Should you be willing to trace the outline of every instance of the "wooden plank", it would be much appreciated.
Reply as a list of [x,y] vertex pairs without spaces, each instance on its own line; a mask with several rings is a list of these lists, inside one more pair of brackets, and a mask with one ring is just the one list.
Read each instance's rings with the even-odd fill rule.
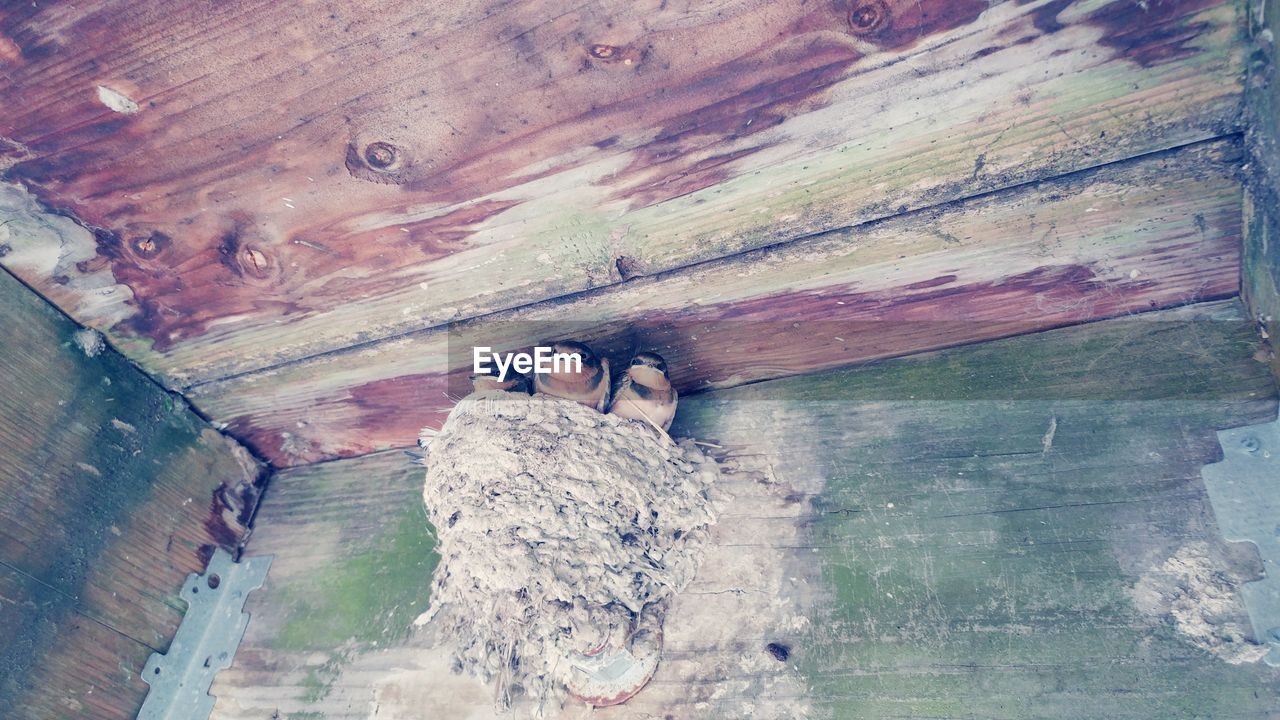
[[635,349],[656,349],[666,357],[682,394],[1235,294],[1238,290],[1241,188],[1233,173],[1239,150],[1234,142],[1216,141],[847,230],[545,304],[190,389],[189,396],[198,407],[277,465],[284,466],[414,444],[421,425],[437,423],[466,388],[473,345],[512,350],[569,336],[584,339],[623,363]]
[[[16,709],[16,718],[133,718],[146,690],[136,676],[150,652],[166,648],[185,607],[176,594],[188,573],[201,570],[216,546],[238,552],[260,489],[260,466],[246,451],[196,416],[181,398],[165,392],[89,331],[82,330],[10,276],[0,272],[0,334],[0,479],[0,563],[16,596],[30,598],[0,604],[13,649],[27,648],[21,658],[5,662],[0,706]],[[38,621],[22,620],[34,611]]]
[[[435,537],[422,505],[422,470],[398,450],[341,463],[318,464],[277,473],[257,519],[252,554],[276,556],[263,588],[249,597],[246,608],[251,620],[233,666],[219,675],[211,692],[218,700],[213,717],[239,716],[263,718],[278,712],[297,717],[298,708],[319,704],[333,692],[333,683],[354,656],[401,642],[412,633],[414,619],[426,610],[432,572],[435,566]],[[368,707],[360,707],[360,717],[368,716]]]
[[[138,672],[154,649],[125,635],[78,610],[74,598],[0,564],[0,628],[6,641],[0,645],[0,696],[14,703],[6,706],[7,716],[19,719],[88,718],[107,720],[136,717],[147,689]],[[46,683],[52,691],[39,688]]]
[[[560,714],[568,718],[734,717],[1255,718],[1280,713],[1277,679],[1265,666],[1229,664],[1189,642],[1167,616],[1138,606],[1133,588],[1183,547],[1204,547],[1222,576],[1236,583],[1261,570],[1247,546],[1228,546],[1219,536],[1197,471],[1218,456],[1213,429],[1274,418],[1277,388],[1266,366],[1254,358],[1259,339],[1234,299],[879,362],[870,366],[715,391],[689,398],[676,432],[722,443],[725,489],[734,496],[714,531],[702,571],[667,616],[665,657],[651,686],[620,708]],[[252,551],[276,555],[267,586],[249,601],[256,612],[234,667],[218,677],[216,720],[262,718],[494,718],[487,689],[452,674],[428,630],[412,626],[413,611],[425,606],[431,540],[426,522],[416,515],[417,541],[401,541],[400,519],[418,513],[420,475],[395,451],[284,470],[263,505]],[[328,566],[342,579],[350,566],[377,568],[383,588],[323,582]],[[335,634],[315,608],[359,607],[355,624]],[[1243,607],[1223,604],[1217,622],[1245,622]],[[786,663],[765,652],[770,641],[790,646]],[[306,633],[284,630],[306,620]]]
[[1242,259],[1242,296],[1270,342],[1270,359],[1276,374],[1280,378],[1280,77],[1277,73],[1275,37],[1280,33],[1280,5],[1252,0],[1249,4],[1249,31],[1253,62],[1249,63],[1246,99],[1246,113],[1250,127],[1247,135],[1249,156],[1246,190],[1244,249]]
[[[863,717],[1268,717],[1280,710],[1275,674],[1257,665],[1229,665],[1180,637],[1171,617],[1144,613],[1133,604],[1133,587],[1180,549],[1202,544],[1222,575],[1237,584],[1259,572],[1256,554],[1221,542],[1197,470],[1218,457],[1213,428],[1271,420],[1275,412],[1274,386],[1254,355],[1259,344],[1239,306],[1223,306],[1228,322],[1163,323],[1111,322],[879,364],[859,370],[779,381],[697,397],[682,422],[733,447],[748,447],[783,484],[816,475],[826,479],[822,491],[792,498],[814,506],[809,536],[830,602],[816,607],[813,630],[790,637],[819,713]],[[1238,601],[1214,621],[1249,626]]]
[[0,238],[5,265],[80,320],[106,331],[129,356],[174,387],[204,381],[601,286],[1236,131],[1243,69],[1238,3],[1225,0],[964,2],[952,0],[728,0],[710,10],[692,3],[597,0],[569,7],[550,2],[381,3],[377,8],[286,7],[248,0],[214,5],[117,1],[73,6],[14,5],[0,14],[1,91],[16,109],[0,125],[0,167],[54,209],[80,217],[94,232],[48,235],[49,216],[20,214]]

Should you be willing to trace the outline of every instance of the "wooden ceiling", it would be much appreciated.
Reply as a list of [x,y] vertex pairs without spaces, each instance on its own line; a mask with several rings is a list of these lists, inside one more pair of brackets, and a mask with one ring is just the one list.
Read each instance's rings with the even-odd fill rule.
[[450,405],[450,374],[472,342],[513,349],[572,332],[619,353],[644,345],[668,355],[682,391],[729,385],[1237,294],[1241,211],[1239,131],[1244,67],[1239,3],[1219,0],[795,0],[383,3],[114,1],[86,4],[7,3],[0,12],[0,264],[78,320],[103,331],[114,345],[278,466],[298,464],[407,445]]

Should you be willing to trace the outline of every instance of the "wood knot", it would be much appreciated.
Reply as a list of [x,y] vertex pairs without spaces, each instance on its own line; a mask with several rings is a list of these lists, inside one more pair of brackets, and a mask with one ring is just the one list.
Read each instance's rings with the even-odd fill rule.
[[357,141],[349,142],[346,149],[346,166],[350,174],[358,179],[381,184],[401,184],[404,180],[401,174],[405,171],[410,163],[408,153],[392,144],[385,141],[377,140],[364,145]]
[[882,0],[869,0],[871,1],[857,3],[849,12],[848,21],[851,31],[858,35],[866,35],[878,33],[887,27],[892,19],[891,12],[887,4]]
[[614,60],[619,54],[619,50],[616,46],[604,44],[594,44],[589,47],[588,51],[591,56],[597,59],[604,60]]
[[591,58],[584,63],[589,66],[594,60],[602,63],[615,64],[628,67],[637,67],[643,59],[645,54],[645,49],[627,45],[614,45],[598,43],[587,46],[587,55]]
[[394,146],[385,142],[378,141],[370,144],[365,148],[363,155],[366,163],[373,169],[383,171],[394,169],[399,162],[399,154]]
[[161,254],[171,243],[171,238],[163,233],[153,232],[145,236],[136,236],[129,240],[129,247],[133,254],[144,259],[151,259]]
[[245,274],[262,279],[269,277],[271,273],[271,262],[268,256],[252,246],[245,246],[238,257],[240,265]]
[[239,229],[224,235],[219,248],[220,262],[237,276],[260,279],[267,279],[275,273],[277,264],[270,256],[259,249],[257,245],[251,242],[246,242]]
[[784,644],[773,642],[765,646],[765,651],[778,661],[783,662],[787,661],[791,653],[791,648]]

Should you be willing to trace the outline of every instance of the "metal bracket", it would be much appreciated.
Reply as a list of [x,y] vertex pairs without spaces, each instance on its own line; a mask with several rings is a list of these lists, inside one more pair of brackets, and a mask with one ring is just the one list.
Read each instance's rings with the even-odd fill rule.
[[262,586],[271,563],[272,556],[253,557],[236,564],[225,550],[217,549],[211,559],[204,575],[190,574],[184,584],[179,596],[188,602],[188,608],[171,644],[167,654],[153,653],[144,666],[142,678],[150,688],[137,720],[207,720],[216,700],[208,692],[215,675],[230,666],[248,624],[249,616],[242,611],[248,593]]
[[1280,666],[1280,420],[1266,424],[1218,431],[1219,440],[1224,452],[1224,461],[1202,467],[1202,474],[1214,512],[1224,537],[1233,542],[1251,541],[1258,549],[1264,568],[1264,579],[1241,585],[1241,594],[1249,613],[1255,638],[1271,646],[1264,660],[1270,666]]

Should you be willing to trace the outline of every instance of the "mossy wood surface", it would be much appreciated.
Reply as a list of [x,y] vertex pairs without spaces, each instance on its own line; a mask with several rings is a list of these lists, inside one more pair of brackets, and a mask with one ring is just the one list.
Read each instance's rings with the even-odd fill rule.
[[[398,450],[340,462],[317,464],[276,473],[256,520],[251,553],[276,556],[263,588],[250,596],[245,609],[252,617],[234,665],[219,675],[211,692],[219,699],[213,717],[268,717],[279,709],[282,717],[308,718],[304,710],[322,711],[333,706],[332,692],[343,672],[355,659],[412,641],[415,619],[427,609],[432,572],[436,563],[434,530],[428,523],[422,501],[423,469]],[[353,716],[368,717],[368,707],[346,706]]]
[[[652,685],[626,705],[589,715],[594,718],[790,717],[788,708],[819,718],[1260,718],[1280,715],[1280,671],[1257,664],[1231,665],[1188,641],[1169,616],[1139,609],[1132,588],[1182,548],[1203,542],[1225,578],[1245,579],[1261,570],[1248,545],[1227,545],[1218,533],[1198,469],[1220,457],[1213,430],[1274,419],[1277,387],[1259,353],[1260,342],[1239,301],[1230,299],[815,374],[700,394],[683,402],[674,432],[723,445],[726,488],[735,496],[714,533],[707,564],[668,616],[666,656]],[[253,551],[277,556],[266,587],[248,603],[254,616],[235,666],[217,680],[217,720],[347,718],[492,717],[490,692],[449,675],[447,661],[412,619],[427,605],[432,536],[420,509],[421,470],[396,451],[285,470],[264,502]],[[770,642],[790,649],[783,663],[765,648]],[[1217,620],[1244,621],[1238,607]]]
[[662,352],[681,394],[739,384],[1236,294],[1239,286],[1241,187],[1234,168],[1241,158],[1238,142],[1220,139],[1184,148],[809,239],[549,303],[189,389],[194,404],[278,465],[290,465],[412,445],[422,424],[439,424],[457,396],[468,392],[473,345],[510,351],[567,337],[584,339],[622,364],[639,348]]
[[1261,0],[1249,0],[1249,55],[1246,103],[1249,126],[1246,136],[1250,157],[1245,209],[1245,231],[1242,276],[1242,295],[1259,326],[1269,335],[1273,367],[1280,378],[1280,73],[1277,69],[1277,38],[1280,34],[1280,3]]
[[150,652],[165,649],[185,609],[177,593],[188,572],[200,571],[216,546],[237,552],[258,492],[259,468],[248,453],[195,416],[182,399],[165,392],[115,352],[105,348],[90,356],[74,338],[78,327],[6,273],[0,275],[0,505],[0,715],[17,720],[85,719],[121,720],[135,716],[147,689],[137,676]]
[[10,109],[0,127],[0,167],[8,180],[92,229],[50,238],[25,222],[0,231],[1,263],[81,321],[107,331],[132,359],[177,388],[656,273],[1239,131],[1244,68],[1242,3],[1235,0],[1027,0],[733,0],[714,4],[599,0],[570,6],[544,0],[291,6],[248,0],[211,4],[111,0],[89,4],[9,3],[0,13],[0,92]]

